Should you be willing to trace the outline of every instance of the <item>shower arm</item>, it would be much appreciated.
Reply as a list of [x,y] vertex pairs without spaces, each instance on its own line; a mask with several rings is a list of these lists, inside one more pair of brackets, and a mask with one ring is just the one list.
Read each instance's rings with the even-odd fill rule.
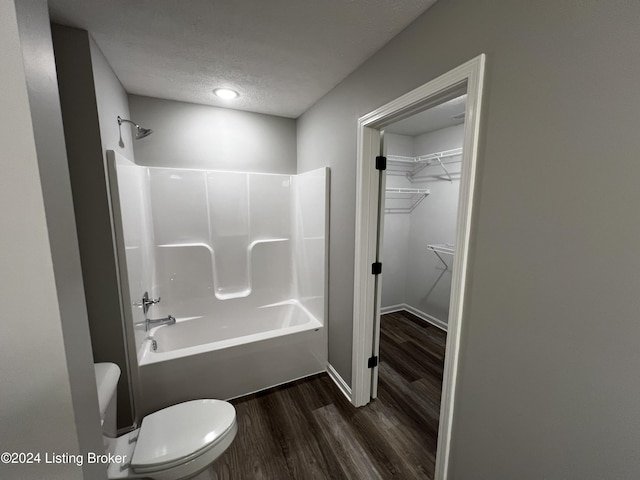
[[153,133],[154,130],[141,127],[141,126],[133,121],[128,119],[124,119],[119,116],[117,118],[119,129],[124,122],[132,124],[136,128],[136,132],[137,132],[135,136],[136,140],[144,138]]
[[119,115],[117,118],[119,126],[120,124],[121,126],[123,122],[131,123],[133,125],[137,128],[140,128],[140,126],[134,122],[130,120],[121,118]]

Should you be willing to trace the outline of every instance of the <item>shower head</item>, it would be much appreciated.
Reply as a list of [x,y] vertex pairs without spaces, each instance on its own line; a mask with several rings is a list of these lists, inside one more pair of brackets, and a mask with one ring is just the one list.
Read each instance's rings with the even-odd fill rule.
[[137,130],[135,138],[137,139],[141,139],[153,133],[153,131],[154,130],[145,128],[138,126],[136,126]]
[[118,123],[120,126],[124,122],[130,123],[135,126],[136,130],[135,140],[136,139],[141,139],[148,136],[153,133],[153,130],[151,129],[144,128],[140,126],[131,120],[123,119],[119,116],[117,117]]

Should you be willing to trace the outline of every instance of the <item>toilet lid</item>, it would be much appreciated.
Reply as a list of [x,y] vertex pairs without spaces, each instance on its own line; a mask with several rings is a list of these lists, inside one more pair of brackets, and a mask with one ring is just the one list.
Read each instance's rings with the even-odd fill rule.
[[208,399],[190,401],[171,406],[146,416],[143,420],[131,462],[132,469],[168,466],[188,459],[211,447],[235,423],[235,408],[229,403],[224,401]]

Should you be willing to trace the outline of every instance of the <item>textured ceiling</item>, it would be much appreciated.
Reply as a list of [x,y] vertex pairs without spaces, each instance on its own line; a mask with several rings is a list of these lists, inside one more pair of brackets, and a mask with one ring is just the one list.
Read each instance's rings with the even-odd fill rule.
[[[197,103],[221,106],[295,118],[300,115],[436,1],[431,0],[112,0],[49,0],[52,22],[88,30],[105,55],[128,93]],[[227,87],[240,91],[241,97],[231,102],[218,99],[212,95],[212,88]]]
[[452,126],[464,123],[464,116],[466,105],[467,95],[465,94],[398,121],[384,128],[385,132],[410,136],[416,136],[433,131]]

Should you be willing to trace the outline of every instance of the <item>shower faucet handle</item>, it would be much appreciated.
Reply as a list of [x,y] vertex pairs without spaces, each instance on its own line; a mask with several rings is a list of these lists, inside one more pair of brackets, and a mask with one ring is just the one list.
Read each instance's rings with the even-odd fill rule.
[[147,297],[148,298],[143,298],[143,304],[148,306],[156,304],[160,302],[161,301],[161,297],[159,297],[156,299],[151,299]]
[[136,301],[132,304],[137,307],[142,307],[145,315],[149,309],[150,306],[158,303],[161,301],[161,297],[156,298],[158,299],[153,299],[149,298],[148,292],[145,292],[142,299],[140,301]]

